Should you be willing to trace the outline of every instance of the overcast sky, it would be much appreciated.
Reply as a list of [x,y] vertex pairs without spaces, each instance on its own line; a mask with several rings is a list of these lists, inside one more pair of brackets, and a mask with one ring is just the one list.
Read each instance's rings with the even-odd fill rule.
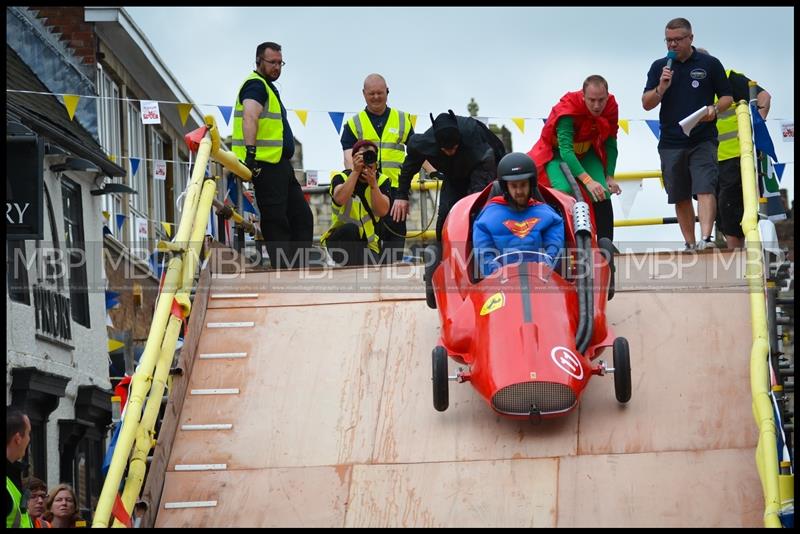
[[[629,135],[620,130],[618,172],[659,169],[657,140],[643,119],[658,119],[658,108],[647,112],[641,107],[641,96],[651,62],[665,55],[664,28],[669,19],[685,16],[693,25],[694,45],[707,48],[724,66],[744,73],[768,90],[773,98],[768,123],[780,162],[788,162],[782,182],[793,198],[794,144],[781,141],[780,122],[794,119],[794,9],[786,7],[568,8],[515,7],[511,8],[397,8],[387,7],[329,8],[221,8],[134,7],[126,8],[172,73],[203,113],[215,113],[214,105],[233,105],[237,90],[254,65],[255,47],[265,40],[282,44],[285,66],[277,85],[286,108],[309,111],[305,127],[293,112],[288,113],[295,136],[303,143],[304,168],[318,170],[321,178],[342,167],[341,147],[328,111],[345,112],[345,119],[365,106],[361,91],[365,77],[375,71],[385,76],[390,90],[388,105],[419,116],[416,129],[419,133],[430,127],[429,115],[452,109],[458,114],[467,115],[466,103],[473,97],[480,106],[479,114],[512,130],[514,151],[527,152],[538,138],[544,116],[565,92],[579,89],[586,75],[603,74],[619,104],[621,119],[631,119]],[[622,182],[623,198],[614,197],[616,219],[675,216],[657,179],[642,183]],[[658,239],[682,241],[677,225],[655,232],[654,227],[616,229],[615,240],[644,240],[656,234]],[[526,117],[524,134],[512,121],[511,117]],[[220,124],[221,133],[228,134],[231,128]]]

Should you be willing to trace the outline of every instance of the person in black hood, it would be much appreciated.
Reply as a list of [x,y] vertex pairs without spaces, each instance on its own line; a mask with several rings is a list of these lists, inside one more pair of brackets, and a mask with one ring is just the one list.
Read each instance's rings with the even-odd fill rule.
[[431,113],[432,126],[423,133],[410,136],[407,143],[407,154],[400,172],[397,197],[390,213],[393,221],[404,221],[408,213],[410,184],[413,177],[427,160],[438,170],[430,175],[443,180],[436,229],[437,240],[440,241],[444,222],[450,210],[457,201],[469,194],[480,191],[495,178],[497,163],[505,153],[504,144],[483,123],[473,118],[455,115],[451,109],[446,113],[441,113],[434,119]]

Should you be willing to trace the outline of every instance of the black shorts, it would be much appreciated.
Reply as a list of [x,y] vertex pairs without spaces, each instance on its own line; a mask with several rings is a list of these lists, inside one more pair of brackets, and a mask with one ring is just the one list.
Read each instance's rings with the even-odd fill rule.
[[743,195],[741,177],[741,163],[739,157],[735,157],[719,162],[719,183],[717,196],[718,200],[718,210],[719,228],[725,235],[745,238],[741,225],[744,210],[743,205]]
[[718,141],[709,139],[693,147],[673,149],[658,149],[661,161],[661,167],[664,185],[668,195],[668,203],[673,204],[686,200],[691,200],[692,195],[703,194],[716,194],[719,171],[717,161]]

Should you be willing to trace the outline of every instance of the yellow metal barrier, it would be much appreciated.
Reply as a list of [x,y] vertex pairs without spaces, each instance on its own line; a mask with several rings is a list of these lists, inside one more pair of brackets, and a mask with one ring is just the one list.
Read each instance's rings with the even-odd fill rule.
[[[144,352],[131,383],[131,391],[118,439],[94,515],[93,527],[107,527],[125,468],[128,463],[128,474],[121,498],[126,510],[131,513],[144,481],[147,455],[155,443],[153,437],[154,429],[180,330],[182,319],[173,314],[173,303],[177,302],[185,319],[190,311],[190,295],[216,187],[215,179],[205,179],[205,169],[214,146],[216,155],[227,162],[226,167],[233,172],[245,174],[249,179],[249,170],[234,156],[232,160],[219,146],[219,140],[213,118],[207,115],[206,122],[210,129],[200,144],[191,180],[186,190],[186,198],[175,238],[168,248],[180,252],[170,259],[156,306]],[[124,526],[115,520],[114,527]]]
[[765,504],[764,523],[765,527],[782,527],[779,516],[780,506],[779,467],[777,453],[776,426],[770,394],[769,347],[763,265],[764,261],[758,226],[758,195],[749,107],[746,101],[740,101],[736,108],[740,145],[744,211],[742,226],[746,241],[746,276],[750,290],[751,318],[753,341],[750,360],[750,377],[753,413],[759,430],[759,436],[756,452],[756,463],[761,481]]

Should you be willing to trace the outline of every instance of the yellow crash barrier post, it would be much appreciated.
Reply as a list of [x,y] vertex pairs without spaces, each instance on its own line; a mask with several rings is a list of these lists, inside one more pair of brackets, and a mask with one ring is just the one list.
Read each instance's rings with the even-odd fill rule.
[[770,395],[769,347],[763,265],[764,261],[758,226],[758,196],[749,106],[744,100],[736,106],[740,147],[741,171],[744,206],[742,225],[746,241],[746,274],[750,292],[752,341],[750,364],[750,378],[753,408],[753,414],[759,429],[759,438],[756,450],[756,463],[762,484],[765,502],[764,523],[766,527],[782,527],[779,516],[780,508],[779,469],[777,454],[776,427]]
[[[170,259],[165,276],[163,285],[157,301],[149,334],[139,365],[132,379],[131,388],[125,415],[109,469],[105,478],[94,516],[93,527],[107,527],[120,483],[135,440],[139,432],[141,415],[164,339],[175,293],[183,277],[183,259],[179,256]],[[187,187],[184,205],[175,239],[175,243],[185,243],[190,236],[198,207],[200,191],[211,150],[211,141],[208,135],[200,143],[191,181]]]

